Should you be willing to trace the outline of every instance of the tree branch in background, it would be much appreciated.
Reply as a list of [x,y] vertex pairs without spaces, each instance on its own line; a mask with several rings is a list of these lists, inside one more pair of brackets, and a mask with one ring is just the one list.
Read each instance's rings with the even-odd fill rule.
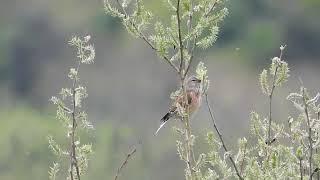
[[[216,132],[217,133],[223,148],[226,154],[227,153],[229,152],[224,142],[222,135],[217,127],[214,116],[209,103],[208,100],[208,94],[206,93],[205,95],[207,108],[208,108],[211,119],[214,126],[214,128]],[[231,163],[234,168],[234,171],[235,169],[237,175],[240,180],[243,180],[243,178],[240,173],[235,163],[235,162],[231,156],[230,154],[229,157]]]
[[133,147],[133,148],[127,155],[125,159],[122,163],[118,169],[116,174],[114,180],[117,180],[119,175],[120,175],[120,174],[122,170],[128,163],[130,159],[136,152],[136,147]]

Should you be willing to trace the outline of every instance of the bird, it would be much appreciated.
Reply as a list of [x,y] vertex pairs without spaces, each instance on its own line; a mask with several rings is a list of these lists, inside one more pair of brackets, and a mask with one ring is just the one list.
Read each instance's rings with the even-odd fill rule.
[[[199,109],[200,105],[201,105],[202,93],[202,80],[193,74],[192,76],[188,77],[186,81],[185,82],[185,86],[187,97],[188,105],[187,103],[188,110],[185,112],[188,112],[189,116],[190,116]],[[184,93],[181,93],[173,99],[173,102],[167,113],[162,117],[160,121],[160,125],[154,135],[156,136],[160,130],[171,118],[175,118],[179,117],[179,107],[184,107],[185,100],[184,99]]]

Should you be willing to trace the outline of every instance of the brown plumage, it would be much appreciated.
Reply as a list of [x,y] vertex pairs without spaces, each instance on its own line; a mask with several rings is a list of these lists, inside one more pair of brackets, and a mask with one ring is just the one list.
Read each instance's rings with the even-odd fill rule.
[[[188,102],[188,108],[189,115],[191,115],[200,107],[201,101],[201,80],[194,76],[191,76],[186,82],[186,91]],[[184,98],[182,94],[175,99],[174,100],[172,105],[168,112],[166,113],[160,121],[161,122],[160,126],[156,132],[155,135],[157,135],[157,134],[161,128],[165,125],[168,120],[173,117],[177,117],[179,114],[177,108],[179,107],[177,106],[184,107]]]

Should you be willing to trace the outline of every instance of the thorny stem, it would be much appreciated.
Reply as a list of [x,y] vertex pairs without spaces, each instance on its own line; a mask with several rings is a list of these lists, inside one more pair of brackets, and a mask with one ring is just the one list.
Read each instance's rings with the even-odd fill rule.
[[309,159],[308,157],[309,165],[309,179],[312,180],[313,171],[312,162],[313,157],[312,136],[312,131],[310,119],[308,110],[308,106],[306,100],[305,88],[303,87],[302,86],[303,90],[302,91],[303,95],[304,111],[306,118],[308,128],[308,132],[309,148]]
[[[212,122],[214,126],[215,130],[218,135],[223,148],[225,152],[229,152],[225,144],[222,136],[219,130],[216,125],[214,116],[209,103],[208,101],[208,97],[207,93],[205,94],[206,100],[206,104],[208,108]],[[230,162],[231,162],[237,175],[240,180],[243,180],[243,178],[240,173],[231,155],[229,155]]]
[[[135,31],[138,33],[139,37],[140,38],[153,50],[157,52],[159,51],[148,39],[141,31],[139,31],[137,26],[130,18],[129,20],[130,24],[134,27]],[[167,56],[163,55],[162,58],[177,72],[179,72],[179,69],[175,66],[177,65],[173,64]],[[116,1],[118,5],[121,9],[122,10],[124,15],[126,19],[129,17],[126,11],[119,1],[120,0],[116,0]]]
[[114,180],[117,180],[119,175],[120,174],[122,169],[125,167],[129,160],[136,152],[136,147],[134,147],[127,155],[125,159],[122,163],[120,167],[119,167],[115,176]]
[[[72,108],[72,123],[71,140],[70,161],[70,176],[71,180],[74,180],[73,173],[73,168],[75,167],[76,170],[77,180],[80,180],[80,172],[76,154],[75,136],[76,126],[77,128],[76,117],[76,93],[77,77],[74,77],[74,79],[72,89],[73,94],[72,99],[73,97]],[[77,66],[76,73],[77,71],[78,73],[81,62],[81,59],[80,59]],[[82,54],[82,42],[80,45],[80,54]]]

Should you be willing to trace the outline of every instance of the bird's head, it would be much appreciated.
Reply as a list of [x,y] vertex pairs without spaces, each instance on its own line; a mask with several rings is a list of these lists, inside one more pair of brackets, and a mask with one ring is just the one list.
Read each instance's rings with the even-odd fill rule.
[[189,77],[186,82],[186,88],[189,89],[199,89],[201,86],[201,82],[203,81],[194,75],[193,75]]

